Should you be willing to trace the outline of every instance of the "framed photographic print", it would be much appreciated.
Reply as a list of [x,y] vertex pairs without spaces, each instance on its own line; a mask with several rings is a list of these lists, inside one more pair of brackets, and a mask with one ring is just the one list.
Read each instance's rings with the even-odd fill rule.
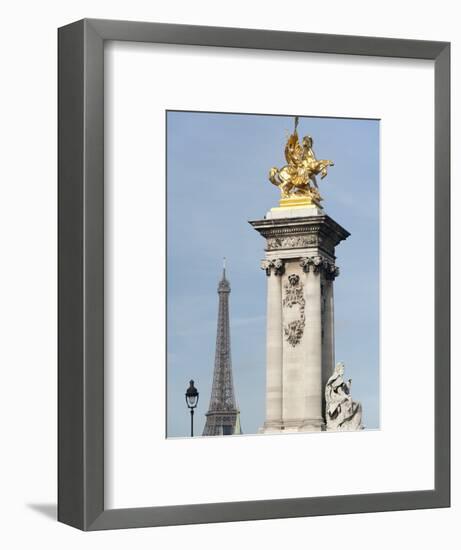
[[450,50],[449,43],[393,39],[83,19],[59,31],[59,520],[84,530],[91,530],[441,507],[449,506],[450,485],[449,348],[449,180]]

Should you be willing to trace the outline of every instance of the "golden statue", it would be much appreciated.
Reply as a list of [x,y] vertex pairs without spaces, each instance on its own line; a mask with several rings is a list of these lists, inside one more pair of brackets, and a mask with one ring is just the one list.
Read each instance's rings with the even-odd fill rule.
[[310,205],[314,204],[319,206],[322,199],[318,190],[316,175],[320,174],[322,180],[327,174],[327,167],[335,165],[331,160],[317,160],[312,148],[313,140],[310,136],[303,137],[302,146],[299,142],[297,131],[299,117],[295,117],[295,124],[293,133],[289,136],[285,148],[285,157],[288,164],[280,169],[273,167],[269,173],[269,180],[280,189],[281,193],[280,206]]

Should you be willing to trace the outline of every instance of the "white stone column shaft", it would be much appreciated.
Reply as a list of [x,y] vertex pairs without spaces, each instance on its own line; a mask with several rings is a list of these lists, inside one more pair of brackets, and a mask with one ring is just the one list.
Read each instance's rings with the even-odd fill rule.
[[282,423],[282,408],[283,386],[282,375],[283,371],[282,342],[282,307],[281,284],[281,275],[277,274],[275,269],[270,269],[271,273],[267,278],[267,311],[266,356],[266,416],[265,429],[269,432],[271,428],[279,430]]
[[322,375],[322,322],[321,299],[321,272],[316,272],[312,266],[304,277],[306,309],[306,332],[304,337],[305,355],[306,359],[304,369],[304,405],[305,409],[304,418],[304,429],[321,430],[323,423],[322,408],[323,398]]
[[333,280],[332,279],[324,281],[324,302],[325,304],[323,326],[324,330],[323,339],[323,354],[324,352],[322,371],[322,388],[324,389],[327,381],[333,372],[335,361],[334,336],[334,308],[333,285]]
[[[283,335],[283,422],[285,431],[297,431],[301,425],[304,417],[303,378],[303,372],[305,364],[305,355],[303,349],[306,328],[304,322],[302,333],[298,342],[290,343],[285,332]],[[295,258],[285,262],[285,273],[282,280],[282,307],[287,296],[287,292],[290,286],[290,277],[298,277],[301,285],[301,281],[303,273],[299,265],[299,259]],[[301,304],[297,303],[290,306],[286,303],[282,308],[283,324],[283,330],[288,329],[290,323],[301,319]]]

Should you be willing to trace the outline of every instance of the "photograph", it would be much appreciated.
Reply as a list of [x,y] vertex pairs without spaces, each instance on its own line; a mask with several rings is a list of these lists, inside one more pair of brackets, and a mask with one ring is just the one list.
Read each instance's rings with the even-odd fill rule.
[[4,137],[2,223],[2,420],[2,549],[61,550],[176,550],[195,544],[201,550],[238,550],[257,545],[265,550],[348,545],[355,550],[427,550],[457,548],[461,507],[461,478],[455,471],[461,457],[461,409],[454,402],[461,375],[455,365],[461,360],[459,298],[461,216],[457,216],[457,179],[461,118],[455,104],[461,88],[461,36],[457,2],[324,2],[236,1],[226,6],[207,0],[26,2],[3,4],[2,127]]
[[166,371],[167,389],[166,438],[377,430],[380,426],[380,120],[291,114],[236,113],[168,110],[166,114],[166,211],[167,291],[166,310],[167,344]]

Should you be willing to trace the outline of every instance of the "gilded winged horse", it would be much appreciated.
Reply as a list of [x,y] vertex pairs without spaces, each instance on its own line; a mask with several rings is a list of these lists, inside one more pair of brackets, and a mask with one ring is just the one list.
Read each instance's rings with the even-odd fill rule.
[[[329,166],[335,166],[331,160],[317,160],[313,150],[313,139],[309,136],[305,136],[300,145],[297,130],[299,117],[295,117],[295,125],[293,133],[289,136],[285,148],[285,158],[288,164],[280,169],[273,167],[269,173],[269,180],[281,190],[281,198],[309,196],[321,201],[318,191],[318,187],[315,175],[320,174],[322,180],[327,174],[327,170]],[[314,187],[310,186],[312,181]]]

